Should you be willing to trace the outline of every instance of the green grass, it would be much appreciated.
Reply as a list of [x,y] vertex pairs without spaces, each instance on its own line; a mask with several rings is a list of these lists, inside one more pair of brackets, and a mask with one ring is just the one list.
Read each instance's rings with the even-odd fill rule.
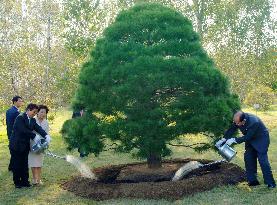
[[[43,177],[44,185],[40,187],[33,187],[29,189],[15,189],[12,180],[12,174],[7,171],[8,162],[9,158],[8,145],[6,133],[4,126],[0,126],[0,205],[31,204],[61,204],[65,205],[74,204],[160,204],[232,204],[236,205],[239,204],[277,204],[277,190],[269,190],[264,186],[260,186],[251,190],[245,185],[218,187],[212,190],[194,195],[174,202],[170,202],[165,200],[153,200],[131,199],[110,200],[98,202],[79,197],[61,188],[60,184],[72,177],[79,174],[75,168],[63,160],[56,160],[45,156],[43,171]],[[266,123],[270,127],[271,143],[269,155],[275,179],[277,179],[277,108],[267,113],[261,112],[257,113]],[[63,121],[71,117],[69,110],[58,113],[51,127],[52,141],[51,150],[60,155],[71,154],[78,157],[77,151],[71,152],[67,151],[64,143],[59,133]],[[136,159],[132,159],[129,154],[116,154],[112,152],[102,152],[99,157],[90,156],[83,160],[91,167],[98,167],[104,165],[126,163],[136,161]],[[204,158],[216,160],[221,159],[219,155],[213,152],[208,152],[200,154],[196,153],[191,150],[178,147],[174,149],[172,157],[187,158]],[[238,152],[237,157],[232,161],[243,167],[243,144],[235,147]],[[260,169],[258,171],[261,183],[262,181],[261,172]]]

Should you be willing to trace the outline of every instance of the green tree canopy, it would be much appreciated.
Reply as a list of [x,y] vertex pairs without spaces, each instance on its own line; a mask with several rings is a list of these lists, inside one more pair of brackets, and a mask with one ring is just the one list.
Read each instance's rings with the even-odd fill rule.
[[[149,3],[141,3],[119,14],[114,22],[104,32],[102,38],[97,40],[95,48],[91,54],[91,58],[82,68],[79,79],[80,85],[75,98],[75,107],[86,107],[87,115],[79,120],[88,122],[76,124],[75,119],[66,122],[62,132],[65,136],[70,148],[84,147],[101,147],[101,149],[94,149],[97,155],[105,146],[103,146],[107,140],[113,142],[117,151],[126,152],[134,152],[137,157],[146,159],[151,167],[160,166],[161,158],[170,154],[169,142],[185,134],[196,134],[202,132],[214,138],[220,137],[229,124],[233,111],[239,108],[238,98],[230,93],[228,80],[216,67],[202,47],[197,33],[193,31],[192,23],[180,13],[159,4]],[[92,129],[91,118],[98,122],[92,124],[98,128]],[[87,139],[82,145],[80,141],[81,135]],[[78,140],[71,139],[78,135]],[[88,129],[93,130],[89,135]],[[73,135],[71,130],[75,130]],[[91,152],[91,148],[86,149]]]

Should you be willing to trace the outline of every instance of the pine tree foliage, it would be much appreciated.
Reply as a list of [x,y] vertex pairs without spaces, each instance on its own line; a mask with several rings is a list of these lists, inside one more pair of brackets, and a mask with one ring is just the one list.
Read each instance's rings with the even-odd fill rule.
[[[140,3],[128,10],[120,12],[115,21],[104,32],[102,37],[96,41],[96,45],[91,54],[91,59],[83,66],[79,78],[80,86],[76,93],[74,107],[85,107],[87,111],[86,117],[77,120],[82,122],[76,123],[74,119],[66,122],[63,132],[71,148],[82,146],[87,147],[87,151],[93,152],[91,146],[95,148],[97,155],[105,146],[105,142],[112,142],[115,149],[121,152],[133,152],[138,158],[147,159],[150,165],[171,153],[168,143],[186,134],[206,133],[213,138],[220,137],[229,124],[233,111],[239,108],[239,102],[237,97],[230,93],[228,80],[215,66],[214,62],[209,57],[201,45],[198,34],[194,31],[191,22],[181,14],[174,10],[155,3]],[[77,130],[74,126],[78,127],[78,141],[74,139],[77,135],[71,134],[70,130]],[[91,132],[87,132],[88,127],[94,127]],[[82,140],[83,136],[88,140]]]

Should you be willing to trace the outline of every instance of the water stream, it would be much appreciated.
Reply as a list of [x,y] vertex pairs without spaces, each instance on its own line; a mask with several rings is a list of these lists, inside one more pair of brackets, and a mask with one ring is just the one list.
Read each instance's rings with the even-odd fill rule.
[[96,179],[96,176],[92,173],[90,169],[86,164],[76,157],[72,156],[73,155],[60,156],[53,153],[48,150],[44,153],[47,153],[45,154],[54,158],[61,159],[65,160],[75,166],[79,171],[83,177],[92,179]]
[[172,177],[172,181],[177,181],[181,179],[186,175],[192,171],[204,165],[197,161],[191,161],[187,163],[178,169],[175,174],[173,178]]
[[83,162],[78,159],[78,158],[71,155],[66,155],[66,161],[72,164],[78,169],[82,176],[88,178],[92,179],[96,179],[96,177],[91,171],[89,167]]
[[201,167],[205,167],[212,166],[216,164],[219,164],[227,161],[224,159],[222,160],[214,161],[207,164],[203,164],[197,161],[191,161],[187,163],[178,169],[172,179],[172,181],[176,181],[180,180],[185,176],[194,170],[199,168]]

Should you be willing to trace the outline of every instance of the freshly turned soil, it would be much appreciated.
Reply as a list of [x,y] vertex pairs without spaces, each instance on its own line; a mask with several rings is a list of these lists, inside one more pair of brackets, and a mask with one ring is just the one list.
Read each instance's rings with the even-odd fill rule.
[[171,181],[171,179],[179,168],[190,161],[198,161],[203,164],[211,162],[210,160],[196,159],[175,159],[171,160],[164,160],[162,168],[154,169],[148,169],[146,162],[117,165],[113,165],[97,168],[93,170],[98,179],[98,181],[80,177],[75,177],[61,185],[63,188],[74,193],[79,196],[90,198],[94,200],[103,200],[121,198],[132,198],[155,199],[159,199],[176,200],[195,193],[206,191],[218,186],[236,184],[245,180],[245,171],[237,165],[230,163],[222,163],[207,167],[198,168],[191,172],[180,181]]

